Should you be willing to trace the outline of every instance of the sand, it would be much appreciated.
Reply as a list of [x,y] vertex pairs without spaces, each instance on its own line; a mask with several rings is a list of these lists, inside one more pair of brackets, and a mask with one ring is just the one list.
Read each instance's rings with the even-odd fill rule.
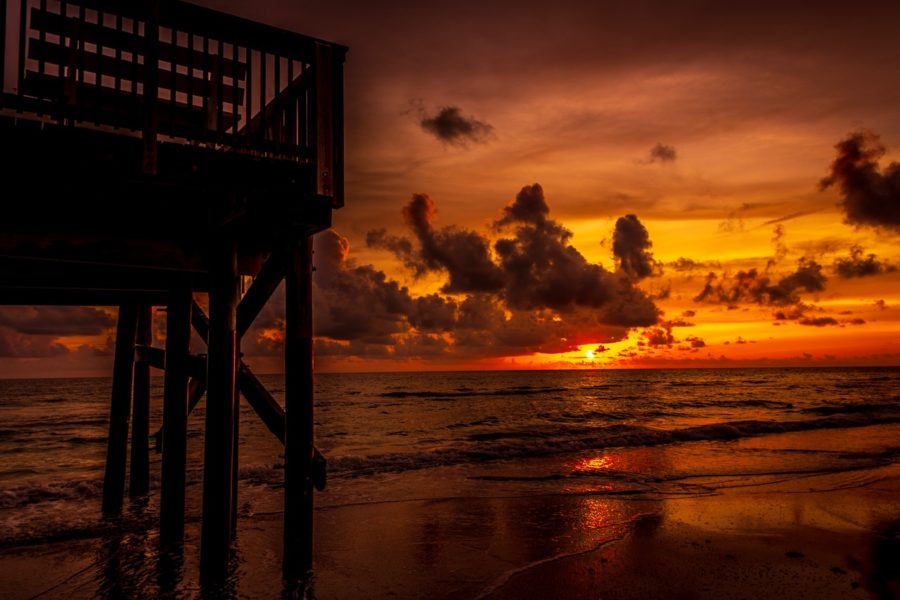
[[[531,495],[522,497],[467,497],[321,506],[316,515],[316,572],[311,594],[318,599],[413,598],[488,598],[492,599],[561,598],[900,598],[900,466],[896,464],[858,474],[743,478],[710,494],[671,494],[664,496]],[[189,522],[183,562],[157,557],[155,531],[139,532],[0,550],[0,598],[197,597],[201,591],[196,579],[198,521]],[[241,522],[233,579],[215,594],[254,598],[280,598],[280,513],[273,511],[244,516]]]

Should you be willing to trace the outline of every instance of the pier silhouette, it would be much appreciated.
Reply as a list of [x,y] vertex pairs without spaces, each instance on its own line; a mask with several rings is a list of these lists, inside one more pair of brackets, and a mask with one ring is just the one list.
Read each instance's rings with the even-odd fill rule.
[[[243,396],[285,448],[283,577],[288,581],[303,581],[312,566],[313,486],[324,487],[324,460],[315,448],[313,434],[312,235],[330,227],[332,211],[343,206],[343,68],[345,47],[180,1],[115,2],[108,0],[0,0],[0,163],[5,199],[0,227],[0,304],[118,306],[108,441],[102,504],[104,514],[114,517],[122,512],[126,481],[132,497],[149,494],[149,432],[150,369],[165,371],[159,525],[162,545],[177,548],[184,538],[187,422],[190,411],[205,394],[206,407],[200,576],[211,583],[226,578],[232,541],[236,528],[239,398]],[[285,341],[285,402],[282,408],[241,359],[240,340],[281,282],[286,284]],[[153,306],[167,310],[165,348],[152,347]],[[192,328],[206,344],[205,354],[191,349]],[[208,315],[194,294],[208,294]]]

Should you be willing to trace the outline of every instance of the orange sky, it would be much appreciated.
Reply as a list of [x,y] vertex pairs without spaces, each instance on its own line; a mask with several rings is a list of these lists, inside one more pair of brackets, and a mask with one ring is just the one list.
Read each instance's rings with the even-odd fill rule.
[[[320,241],[317,327],[332,334],[317,348],[321,370],[356,370],[844,364],[900,364],[900,182],[890,165],[900,159],[900,80],[894,74],[900,59],[900,5],[894,2],[648,2],[621,4],[569,0],[532,9],[511,1],[440,6],[391,0],[379,3],[209,0],[203,4],[349,45],[346,79],[347,206],[334,214],[335,236]],[[537,304],[512,288],[509,268],[486,297],[497,312],[492,323],[465,326],[461,307],[473,289],[447,290],[449,257],[424,257],[421,238],[404,220],[403,211],[415,194],[428,194],[438,212],[429,226],[439,239],[446,225],[483,241],[494,266],[501,264],[495,241],[513,236],[516,223],[496,227],[522,187],[541,185],[551,220],[572,233],[564,244],[612,278],[622,274],[612,248],[617,219],[631,213],[648,230],[654,274],[628,280],[660,311],[657,325],[622,325],[597,298],[563,307]],[[35,327],[48,316],[28,308],[0,316],[0,376],[108,374],[114,312],[77,314],[78,327]],[[800,259],[814,261],[822,278],[814,291],[800,285],[778,302],[745,293],[730,301],[696,301],[711,270],[728,293],[738,272],[753,269],[773,287],[797,270]],[[864,130],[878,135],[886,152],[856,164],[868,184],[819,188],[847,135]],[[263,372],[279,368],[278,296],[243,346],[249,362]],[[383,228],[387,236],[409,240],[407,256],[367,244],[369,232]],[[423,301],[445,302],[442,325],[427,320]],[[573,339],[550,341],[557,329],[581,343],[563,353],[532,351],[572,345]],[[857,263],[845,262],[844,278],[835,263],[860,246]],[[847,212],[863,201],[863,216]],[[862,148],[874,148],[878,141],[867,137]],[[328,267],[341,273],[328,280]]]

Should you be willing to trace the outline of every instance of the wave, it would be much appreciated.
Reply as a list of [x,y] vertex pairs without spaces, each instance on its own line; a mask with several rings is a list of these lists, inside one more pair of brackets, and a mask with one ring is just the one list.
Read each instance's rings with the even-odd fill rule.
[[900,406],[897,402],[900,398],[895,398],[894,402],[888,403],[853,404],[837,405],[826,405],[804,408],[800,412],[824,415],[853,414],[856,413],[867,413],[879,411],[892,412],[900,412]]
[[332,476],[354,477],[473,463],[550,456],[584,451],[618,447],[653,446],[667,444],[704,441],[725,441],[770,434],[859,427],[900,422],[900,409],[879,414],[866,414],[858,413],[828,416],[809,420],[777,421],[750,420],[716,423],[669,430],[626,424],[578,428],[564,427],[471,433],[464,443],[451,448],[441,448],[419,453],[397,453],[363,456],[346,456],[329,459],[328,468]]
[[[352,455],[328,457],[328,477],[352,478],[433,468],[507,460],[547,457],[584,451],[623,447],[653,446],[689,442],[726,441],[763,435],[829,429],[853,428],[900,422],[900,407],[892,404],[883,404],[863,410],[850,410],[813,419],[781,421],[747,420],[716,423],[672,429],[663,429],[625,423],[578,427],[552,423],[544,426],[501,431],[477,431],[456,442],[454,446],[415,452],[356,456]],[[94,498],[102,493],[102,480],[67,481],[25,486],[0,492],[0,509],[12,509],[37,503]],[[242,466],[238,479],[254,484],[279,486],[283,479],[283,464]],[[188,471],[188,484],[193,485],[202,481],[202,470]],[[483,424],[474,422],[460,424],[462,429]],[[157,489],[160,481],[154,477],[150,488]],[[839,407],[812,407],[809,411],[828,409]],[[893,457],[898,453],[892,450],[889,454]],[[489,419],[482,425],[490,425]]]

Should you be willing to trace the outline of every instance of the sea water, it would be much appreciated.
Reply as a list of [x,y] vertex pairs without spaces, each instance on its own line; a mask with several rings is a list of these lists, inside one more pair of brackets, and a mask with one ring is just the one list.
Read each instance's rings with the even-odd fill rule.
[[[900,368],[534,371],[430,373],[317,374],[315,412],[316,446],[328,460],[328,488],[317,496],[317,518],[338,507],[453,498],[564,497],[655,499],[705,494],[755,478],[802,479],[824,473],[841,474],[841,486],[864,486],[877,477],[878,469],[897,462],[900,451]],[[151,451],[152,490],[148,500],[126,506],[124,519],[109,521],[99,516],[111,380],[107,379],[0,380],[0,550],[98,538],[122,529],[152,534],[156,527],[160,456]],[[282,510],[283,453],[281,445],[243,401],[241,405],[239,513],[242,524],[262,523]],[[188,454],[188,520],[200,520],[204,410],[202,401],[189,418]],[[151,437],[161,426],[162,379],[152,380]],[[280,376],[260,377],[279,402],[283,399],[284,378]],[[605,520],[627,519],[627,515],[606,515]],[[281,540],[272,539],[273,557]]]

